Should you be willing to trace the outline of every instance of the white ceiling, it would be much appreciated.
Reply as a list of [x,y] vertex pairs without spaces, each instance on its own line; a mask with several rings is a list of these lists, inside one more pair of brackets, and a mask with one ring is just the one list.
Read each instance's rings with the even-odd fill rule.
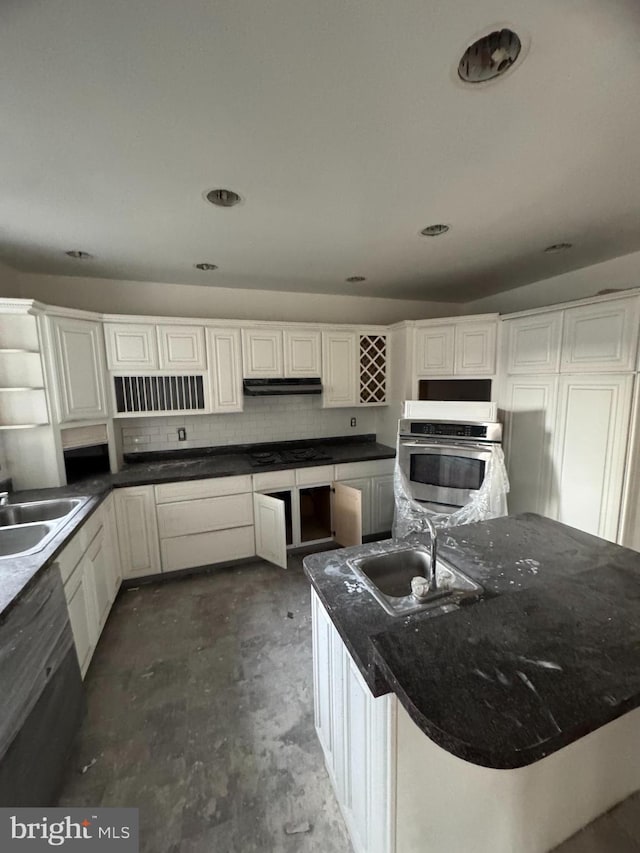
[[[0,17],[0,258],[21,271],[283,290],[458,301],[476,298],[640,249],[640,2],[633,0],[269,0],[3,0]],[[527,55],[505,77],[479,88],[459,83],[456,62],[474,37],[507,24],[523,38]],[[245,198],[240,207],[224,210],[205,203],[202,193],[214,187],[231,187]],[[451,233],[437,239],[417,236],[422,227],[440,222],[452,224]],[[548,256],[541,249],[560,240],[575,243],[573,251]],[[66,249],[88,250],[96,259],[75,262],[64,255]],[[218,272],[202,273],[192,267],[199,260],[219,264]],[[345,277],[366,275],[365,284],[345,284]]]

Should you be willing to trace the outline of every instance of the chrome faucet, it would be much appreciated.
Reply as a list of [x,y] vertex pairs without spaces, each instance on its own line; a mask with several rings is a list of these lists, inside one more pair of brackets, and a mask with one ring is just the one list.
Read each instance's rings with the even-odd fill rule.
[[0,506],[4,506],[8,504],[9,502],[9,492],[5,491],[4,492],[0,492]]
[[434,592],[437,588],[437,574],[436,570],[437,548],[437,531],[433,522],[426,513],[423,517],[430,534],[430,560],[427,578],[429,585],[429,593]]

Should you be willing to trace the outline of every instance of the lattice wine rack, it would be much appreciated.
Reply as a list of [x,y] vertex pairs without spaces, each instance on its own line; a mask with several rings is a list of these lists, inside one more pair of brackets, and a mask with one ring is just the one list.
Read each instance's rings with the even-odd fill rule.
[[360,335],[360,404],[382,404],[386,402],[386,373],[387,347],[386,336],[382,335],[370,334],[371,335]]

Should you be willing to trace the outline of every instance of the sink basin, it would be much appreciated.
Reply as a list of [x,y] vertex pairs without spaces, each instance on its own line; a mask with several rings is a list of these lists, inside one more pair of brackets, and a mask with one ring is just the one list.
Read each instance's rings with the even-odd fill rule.
[[38,550],[44,546],[45,542],[52,534],[53,530],[52,525],[42,523],[11,527],[0,528],[0,557],[10,557],[23,556]]
[[411,592],[411,579],[417,576],[426,577],[430,562],[428,549],[417,546],[405,546],[380,554],[347,560],[352,571],[389,615],[402,616],[419,611],[445,608],[449,605],[456,605],[461,602],[479,598],[483,591],[482,587],[448,562],[438,557],[436,561],[436,589],[424,599],[418,599]]
[[6,527],[60,519],[70,515],[80,506],[83,500],[79,498],[69,498],[7,505],[0,508],[0,527]]

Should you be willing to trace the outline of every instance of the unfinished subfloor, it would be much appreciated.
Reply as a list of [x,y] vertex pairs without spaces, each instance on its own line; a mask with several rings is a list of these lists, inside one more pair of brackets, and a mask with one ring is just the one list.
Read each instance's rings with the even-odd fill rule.
[[[141,853],[348,853],[352,850],[328,780],[313,724],[309,586],[303,574],[300,556],[291,556],[287,572],[259,560],[237,567],[122,592],[113,608],[85,681],[88,707],[59,802],[60,806],[136,806],[140,809]],[[640,850],[640,797],[635,795],[556,849],[555,853],[630,853]],[[427,851],[431,853],[463,853],[458,851]]]

